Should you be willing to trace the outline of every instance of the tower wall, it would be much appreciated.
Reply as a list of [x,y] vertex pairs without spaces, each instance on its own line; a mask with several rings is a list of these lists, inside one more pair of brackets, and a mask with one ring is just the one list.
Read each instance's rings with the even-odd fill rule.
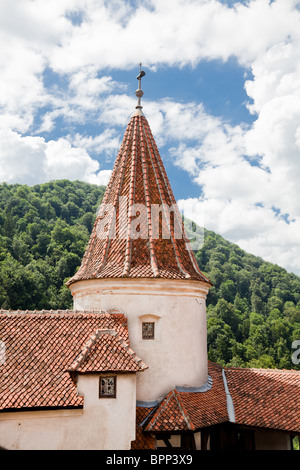
[[[70,286],[74,301],[74,310],[81,310],[94,311],[116,309],[127,315],[130,341],[131,348],[150,367],[137,377],[137,401],[153,401],[161,398],[176,386],[188,386],[197,387],[203,385],[207,380],[207,341],[206,318],[206,296],[208,292],[208,285],[204,282],[184,280],[154,279],[127,279],[101,279],[76,282]],[[154,339],[142,339],[142,322],[154,323]]]

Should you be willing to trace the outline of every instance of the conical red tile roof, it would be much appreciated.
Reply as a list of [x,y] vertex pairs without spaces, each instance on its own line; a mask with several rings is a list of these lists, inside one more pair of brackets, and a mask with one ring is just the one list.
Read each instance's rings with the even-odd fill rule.
[[[105,278],[152,278],[189,279],[210,282],[199,269],[192,250],[187,248],[189,243],[185,234],[180,232],[183,226],[181,217],[161,158],[147,120],[139,109],[138,109],[129,122],[99,211],[80,267],[76,274],[68,281],[67,285],[82,280]],[[165,211],[158,231],[158,210],[164,207]]]

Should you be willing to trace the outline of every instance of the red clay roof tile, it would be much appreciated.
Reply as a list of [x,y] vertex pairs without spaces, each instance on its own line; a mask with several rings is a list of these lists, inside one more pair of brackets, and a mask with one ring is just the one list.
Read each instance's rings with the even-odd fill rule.
[[172,432],[182,430],[194,430],[228,421],[228,417],[225,392],[222,376],[222,368],[215,363],[209,363],[209,374],[212,380],[212,387],[205,392],[183,392],[175,390],[171,391],[160,404],[156,411],[144,427],[144,431],[160,432],[167,431]]
[[172,390],[163,400],[158,408],[155,412],[151,417],[145,428],[145,431],[164,431],[193,430],[195,429],[193,424],[190,420],[188,414],[185,409],[183,402],[182,402],[180,393],[176,390]]
[[[299,402],[300,390],[300,372],[291,370],[224,368],[227,383],[233,402],[236,424],[300,433],[300,406]],[[173,390],[163,399],[156,409],[148,409],[148,416],[144,410],[143,432],[147,434],[148,432],[157,433],[166,432],[170,433],[189,430],[193,431],[219,424],[229,422],[224,381],[222,374],[222,367],[209,361],[208,366],[209,374],[212,380],[212,385],[209,390],[202,392],[185,392]]]
[[156,449],[156,439],[154,435],[150,433],[145,433],[141,425],[145,419],[154,408],[136,407],[136,436],[135,440],[131,444],[131,450],[148,449]]
[[225,370],[227,382],[233,402],[235,414],[236,423],[252,426],[281,430],[300,432],[300,372],[291,370],[265,369],[251,369],[229,368]]
[[[115,163],[111,178],[109,182],[85,253],[79,271],[66,283],[69,285],[76,281],[97,278],[116,278],[121,277],[140,278],[154,278],[189,279],[210,282],[199,269],[192,250],[187,249],[189,242],[184,232],[182,220],[163,164],[146,118],[142,115],[134,115],[128,124],[120,150]],[[156,230],[155,219],[151,211],[154,204],[161,208],[166,207],[175,209],[174,216],[171,211],[170,223],[165,213],[161,225],[168,229],[168,239],[162,232],[158,235]],[[138,213],[132,214],[130,209],[133,204],[140,204],[144,207],[146,223],[139,226],[140,231],[133,235],[129,230]],[[176,223],[183,231],[183,236],[178,236],[174,230]],[[110,216],[105,210],[109,204],[115,216]]]
[[[126,372],[134,372],[144,369],[145,365],[141,362],[129,348],[129,341],[126,318],[121,313],[78,313],[67,311],[51,312],[20,312],[0,311],[0,322],[1,340],[5,345],[5,360],[0,363],[0,410],[39,407],[77,407],[83,405],[83,397],[78,395],[76,386],[68,370],[80,372],[111,370]],[[102,329],[113,330],[116,334],[97,334]],[[83,349],[90,340],[91,349],[82,356]],[[74,360],[81,357],[83,361],[74,368]],[[96,333],[96,341],[92,339]]]
[[147,367],[136,355],[127,342],[122,339],[117,333],[116,330],[108,329],[99,329],[94,332],[89,340],[82,349],[79,355],[71,365],[68,371],[74,371],[83,373],[97,371],[101,371],[136,372],[145,370]]

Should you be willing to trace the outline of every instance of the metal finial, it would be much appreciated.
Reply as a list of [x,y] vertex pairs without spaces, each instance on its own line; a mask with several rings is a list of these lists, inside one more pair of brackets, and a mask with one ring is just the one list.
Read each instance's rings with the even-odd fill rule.
[[137,77],[137,78],[139,82],[138,88],[135,93],[138,99],[138,102],[136,107],[137,109],[141,109],[142,108],[141,103],[141,99],[144,93],[143,92],[141,89],[141,80],[144,75],[145,77],[145,72],[141,70],[142,63],[139,64],[140,69],[139,70],[139,74]]

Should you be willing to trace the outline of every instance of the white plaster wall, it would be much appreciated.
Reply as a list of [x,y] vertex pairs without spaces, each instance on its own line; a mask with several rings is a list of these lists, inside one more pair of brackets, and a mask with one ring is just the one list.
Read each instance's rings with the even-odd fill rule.
[[[81,310],[95,311],[112,309],[117,309],[127,316],[131,347],[142,360],[150,367],[137,377],[137,399],[143,401],[150,401],[159,399],[177,385],[196,386],[202,386],[207,380],[207,341],[206,318],[206,295],[208,291],[207,287],[204,283],[186,280],[182,281],[153,279],[100,279],[75,283],[70,287],[73,295],[74,303],[74,309]],[[154,318],[156,334],[154,340],[142,340],[142,321],[152,321]]]
[[84,396],[84,408],[80,410],[59,410],[0,413],[0,447],[13,450],[129,450],[131,446],[131,441],[135,439],[136,384],[136,374],[117,374],[117,398],[99,398],[99,374],[79,375],[78,389]]

